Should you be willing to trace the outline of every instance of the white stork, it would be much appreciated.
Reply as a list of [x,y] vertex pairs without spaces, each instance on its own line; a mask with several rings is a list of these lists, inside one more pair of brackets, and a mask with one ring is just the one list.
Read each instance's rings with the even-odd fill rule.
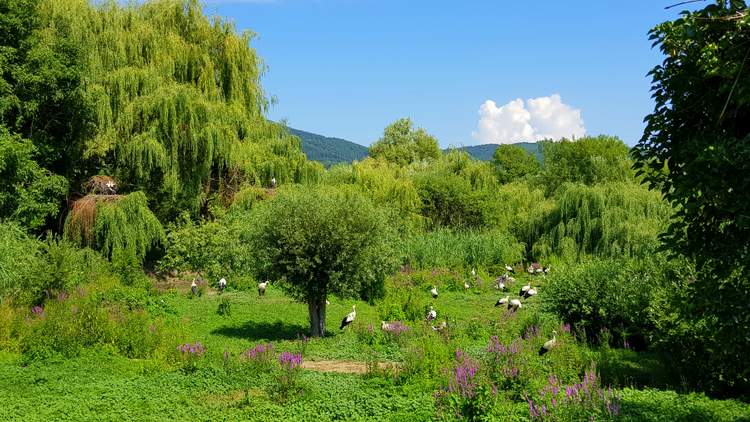
[[267,286],[269,285],[270,281],[266,280],[265,282],[259,283],[258,284],[258,290],[259,296],[264,296]]
[[512,309],[514,312],[523,307],[519,299],[512,299],[508,304],[508,309]]
[[428,322],[430,322],[436,319],[436,312],[433,308],[433,306],[430,306],[430,309],[427,314],[426,318]]
[[520,296],[525,296],[527,291],[531,289],[530,282],[520,288],[521,289],[519,295]]
[[529,288],[525,293],[524,298],[529,298],[537,294],[538,293],[536,289],[534,288]]
[[444,321],[439,324],[431,327],[433,331],[440,331],[444,330],[447,326],[447,322],[445,321]]
[[198,293],[198,288],[195,280],[193,280],[191,284],[191,290],[193,295],[197,295]]
[[505,265],[505,268],[508,272],[513,273],[515,272],[513,267],[509,265]]
[[470,289],[471,286],[469,285],[467,281],[464,281],[464,289],[466,290]]
[[495,305],[495,307],[499,307],[499,306],[507,304],[509,301],[509,296],[505,296],[497,301]]
[[341,323],[340,330],[343,330],[343,328],[350,324],[355,320],[356,316],[356,312],[355,305],[353,305],[352,308],[352,312],[351,312],[344,317]]
[[227,282],[225,278],[221,278],[219,281],[218,285],[218,289],[221,294],[225,289],[227,285]]
[[556,344],[556,336],[557,332],[553,330],[553,337],[552,339],[545,342],[542,346],[539,351],[539,356],[543,355],[552,349]]
[[436,288],[433,284],[432,290],[431,288],[430,292],[433,298],[434,299],[438,297],[438,293]]

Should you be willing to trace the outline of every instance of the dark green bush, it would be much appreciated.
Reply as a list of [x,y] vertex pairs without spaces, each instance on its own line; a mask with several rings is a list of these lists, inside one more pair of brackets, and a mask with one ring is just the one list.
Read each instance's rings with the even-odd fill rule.
[[667,264],[663,257],[649,260],[597,259],[564,267],[557,267],[540,291],[545,307],[558,315],[590,340],[598,341],[603,334],[611,333],[612,344],[623,345],[623,340],[627,340],[631,347],[642,348],[654,327],[650,306],[664,284],[664,268]]

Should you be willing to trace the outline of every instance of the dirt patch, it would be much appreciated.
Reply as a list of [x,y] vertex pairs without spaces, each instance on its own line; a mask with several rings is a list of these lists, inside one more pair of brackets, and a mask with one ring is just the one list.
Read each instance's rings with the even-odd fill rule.
[[[359,374],[363,374],[367,372],[367,364],[364,362],[337,360],[322,360],[318,361],[304,361],[301,368],[315,371]],[[397,365],[391,362],[379,362],[378,367],[383,370],[396,369]]]

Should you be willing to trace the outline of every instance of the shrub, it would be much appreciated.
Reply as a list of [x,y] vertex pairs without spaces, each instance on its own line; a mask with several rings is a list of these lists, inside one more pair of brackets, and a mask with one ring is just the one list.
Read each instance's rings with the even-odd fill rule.
[[220,300],[217,310],[217,314],[223,316],[231,316],[231,303],[226,297],[222,297]]
[[[165,255],[159,262],[159,267],[163,272],[172,270],[197,272],[205,274],[211,284],[216,284],[220,278],[225,277],[233,279],[250,274],[252,265],[249,259],[249,252],[240,241],[235,221],[230,217],[213,221],[204,221],[198,224],[194,223],[187,215],[183,215],[181,221],[168,227]],[[239,288],[240,284],[232,283],[232,288]]]
[[191,373],[196,371],[199,367],[201,361],[207,349],[199,341],[192,344],[190,343],[184,343],[177,347],[177,350],[181,367],[184,372]]
[[545,307],[554,312],[591,340],[598,340],[597,336],[604,330],[610,330],[615,344],[622,345],[625,338],[633,347],[643,348],[648,335],[654,327],[649,307],[664,281],[663,274],[665,262],[661,256],[651,260],[597,259],[562,268],[558,267],[548,278],[541,295]]

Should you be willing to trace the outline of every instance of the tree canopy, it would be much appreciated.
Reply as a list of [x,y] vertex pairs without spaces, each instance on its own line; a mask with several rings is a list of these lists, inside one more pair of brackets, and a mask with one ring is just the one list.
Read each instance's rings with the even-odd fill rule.
[[422,128],[414,129],[412,121],[407,118],[403,118],[396,121],[385,128],[383,135],[379,140],[372,144],[369,150],[369,155],[374,158],[384,160],[401,165],[405,165],[416,162],[430,160],[438,158],[441,153],[438,142],[434,137],[430,135]]
[[701,276],[686,289],[680,320],[686,323],[662,328],[688,347],[679,349],[677,361],[690,369],[691,380],[724,391],[750,391],[750,371],[745,357],[750,341],[745,333],[750,332],[750,287],[748,283],[750,266],[750,180],[750,15],[746,3],[742,0],[719,1],[696,12],[684,12],[682,18],[658,25],[651,32],[651,38],[667,58],[651,71],[654,112],[646,117],[647,126],[643,137],[635,149],[637,168],[653,188],[659,189],[677,210],[664,240],[673,251],[697,260]]
[[518,179],[530,174],[534,174],[539,171],[540,165],[537,159],[523,148],[512,144],[506,144],[498,146],[493,155],[493,162],[496,168],[498,179],[500,183],[507,183]]
[[308,304],[310,314],[311,334],[319,337],[325,334],[325,312],[326,298],[330,295],[346,298],[372,300],[383,295],[384,279],[398,267],[393,242],[395,234],[385,213],[355,189],[342,187],[336,188],[322,186],[314,188],[292,188],[280,191],[277,196],[254,207],[245,239],[253,252],[257,263],[257,276],[262,279],[278,280],[286,293],[298,300]]

